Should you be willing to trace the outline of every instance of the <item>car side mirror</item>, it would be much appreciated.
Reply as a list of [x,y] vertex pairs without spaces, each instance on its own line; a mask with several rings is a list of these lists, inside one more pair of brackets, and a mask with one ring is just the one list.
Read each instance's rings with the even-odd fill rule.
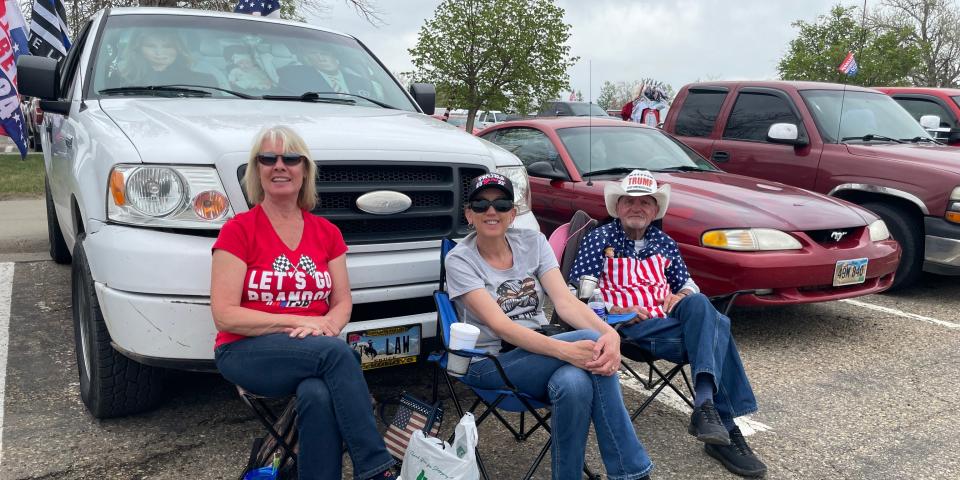
[[924,115],[920,117],[919,123],[923,128],[928,130],[940,128],[940,117],[936,115]]
[[800,137],[797,125],[789,123],[775,123],[769,127],[767,135],[767,141],[773,143],[800,146],[808,144],[806,138]]
[[564,172],[558,170],[552,162],[544,161],[539,161],[530,164],[527,168],[528,174],[532,176],[551,179],[552,180],[569,180],[568,175]]
[[436,90],[434,84],[422,83],[413,83],[410,87],[410,92],[416,102],[424,113],[428,115],[433,115],[435,111],[436,97]]
[[17,66],[19,93],[24,96],[38,97],[42,100],[59,100],[57,76],[57,61],[51,58],[38,56],[22,55],[17,60]]

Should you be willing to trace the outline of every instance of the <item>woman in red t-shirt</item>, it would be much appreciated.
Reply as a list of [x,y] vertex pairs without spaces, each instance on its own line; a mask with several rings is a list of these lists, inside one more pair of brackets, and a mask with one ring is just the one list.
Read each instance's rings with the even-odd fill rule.
[[253,208],[225,223],[213,247],[211,307],[217,330],[215,353],[217,367],[226,379],[254,393],[267,396],[296,395],[300,441],[298,464],[300,480],[341,478],[342,443],[346,442],[357,480],[391,478],[393,461],[378,432],[369,400],[370,395],[353,350],[338,336],[351,317],[352,303],[346,265],[347,248],[338,227],[310,212],[316,204],[316,165],[310,160],[305,142],[289,127],[274,127],[263,130],[255,140],[246,171],[245,186]]

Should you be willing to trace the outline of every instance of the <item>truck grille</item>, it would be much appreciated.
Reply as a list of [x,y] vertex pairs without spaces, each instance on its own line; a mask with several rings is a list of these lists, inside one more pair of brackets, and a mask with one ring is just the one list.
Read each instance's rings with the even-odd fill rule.
[[[448,236],[461,236],[467,233],[467,223],[463,211],[470,180],[487,172],[482,166],[454,164],[412,164],[396,163],[382,164],[347,162],[318,162],[317,190],[319,198],[317,206],[312,213],[322,216],[338,226],[348,244],[356,244],[427,240],[437,239]],[[356,199],[366,193],[377,190],[390,190],[402,193],[412,198],[412,206],[406,211],[390,215],[376,215],[363,212],[356,207]],[[238,177],[242,186],[246,165],[238,168]]]

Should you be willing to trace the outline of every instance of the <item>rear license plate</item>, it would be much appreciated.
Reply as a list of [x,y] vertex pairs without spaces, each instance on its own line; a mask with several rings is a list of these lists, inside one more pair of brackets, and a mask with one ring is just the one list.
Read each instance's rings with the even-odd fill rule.
[[379,368],[404,364],[415,363],[420,352],[421,336],[421,324],[392,327],[355,331],[347,333],[347,343],[361,355],[361,366],[363,370]]
[[833,282],[833,286],[841,286],[857,284],[865,282],[867,270],[868,258],[861,258],[859,259],[843,260],[836,262],[835,272]]

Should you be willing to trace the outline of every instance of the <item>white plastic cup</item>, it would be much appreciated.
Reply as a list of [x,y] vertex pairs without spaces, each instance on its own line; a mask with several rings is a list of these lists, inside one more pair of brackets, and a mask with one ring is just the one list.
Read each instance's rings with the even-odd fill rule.
[[[475,326],[459,322],[451,324],[448,346],[449,350],[456,350],[471,349],[475,347],[481,331]],[[471,358],[453,354],[449,354],[447,361],[447,370],[451,375],[460,376],[466,374],[470,363]]]

